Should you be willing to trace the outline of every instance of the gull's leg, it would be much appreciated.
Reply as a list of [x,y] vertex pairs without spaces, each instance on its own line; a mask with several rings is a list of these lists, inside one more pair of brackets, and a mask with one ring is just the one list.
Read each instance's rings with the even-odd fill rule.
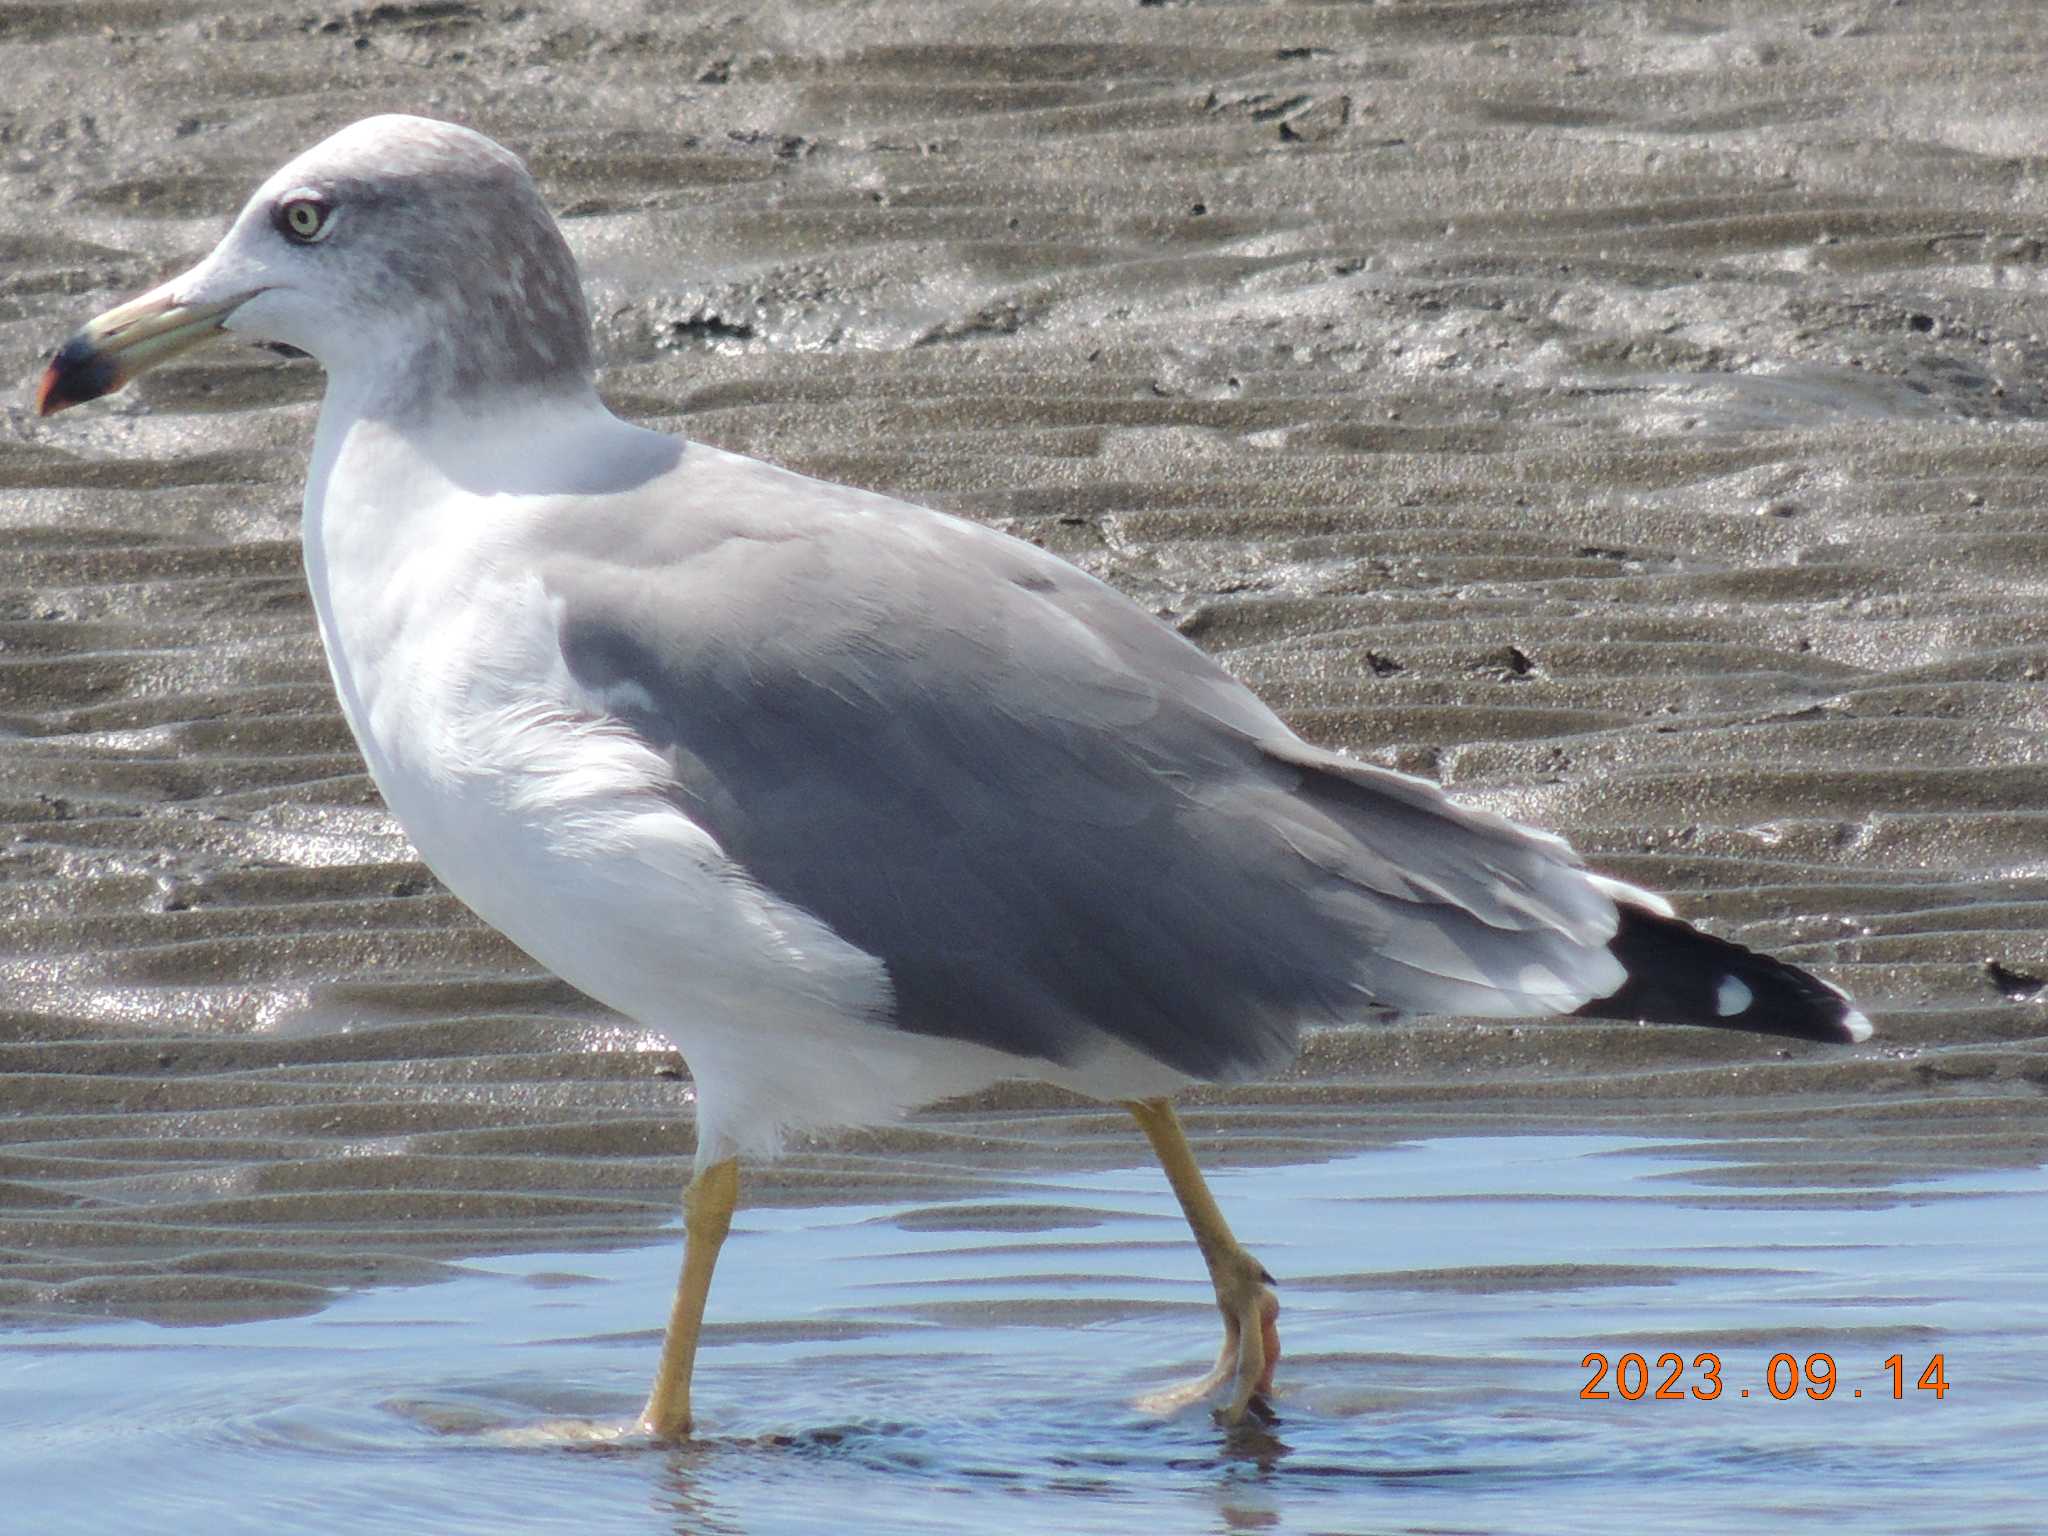
[[670,1440],[688,1436],[692,1426],[690,1399],[691,1378],[708,1291],[718,1254],[730,1228],[738,1192],[738,1158],[730,1156],[697,1170],[684,1192],[685,1250],[680,1277],[650,1398],[641,1418],[642,1428],[659,1439]]
[[1256,1401],[1263,1410],[1280,1352],[1277,1327],[1279,1303],[1270,1288],[1271,1276],[1235,1239],[1202,1176],[1171,1103],[1164,1099],[1130,1101],[1125,1105],[1147,1137],[1179,1201],[1208,1268],[1226,1333],[1215,1368],[1202,1379],[1149,1396],[1141,1406],[1154,1411],[1169,1411],[1206,1396],[1226,1383],[1232,1383],[1229,1399],[1216,1413],[1225,1423],[1240,1423]]

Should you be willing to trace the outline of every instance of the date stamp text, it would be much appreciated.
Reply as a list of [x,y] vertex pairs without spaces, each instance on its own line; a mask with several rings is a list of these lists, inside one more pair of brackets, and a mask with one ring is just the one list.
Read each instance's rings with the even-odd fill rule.
[[[1584,1400],[1712,1401],[1731,1391],[1745,1399],[1753,1395],[1751,1387],[1734,1382],[1717,1353],[1701,1352],[1688,1359],[1672,1351],[1651,1357],[1631,1350],[1612,1358],[1602,1352],[1589,1352],[1582,1361],[1582,1368],[1592,1373],[1577,1395]],[[1785,1402],[1800,1396],[1821,1401],[1835,1396],[1842,1378],[1833,1355],[1823,1352],[1799,1355],[1783,1351],[1770,1356],[1754,1394]],[[1935,1353],[1914,1376],[1912,1365],[1899,1353],[1881,1362],[1879,1383],[1870,1395],[1902,1401],[1910,1390],[1942,1401],[1951,1389],[1943,1354]],[[1863,1387],[1852,1387],[1846,1395],[1857,1399],[1866,1396]]]

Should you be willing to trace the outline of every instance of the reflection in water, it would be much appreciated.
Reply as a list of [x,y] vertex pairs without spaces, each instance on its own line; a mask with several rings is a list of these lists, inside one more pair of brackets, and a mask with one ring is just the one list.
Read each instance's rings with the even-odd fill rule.
[[715,1483],[706,1488],[704,1470],[716,1460],[713,1446],[690,1444],[671,1448],[665,1452],[666,1460],[650,1503],[655,1512],[672,1522],[678,1536],[736,1536],[746,1528],[743,1523],[722,1517],[718,1510],[718,1493]]

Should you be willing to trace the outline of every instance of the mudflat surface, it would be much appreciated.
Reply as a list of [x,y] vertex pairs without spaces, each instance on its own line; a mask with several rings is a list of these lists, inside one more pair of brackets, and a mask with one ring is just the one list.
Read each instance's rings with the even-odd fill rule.
[[[82,320],[203,255],[251,188],[290,153],[376,109],[458,117],[526,155],[586,268],[610,399],[622,413],[824,476],[926,500],[1042,542],[1119,585],[1221,656],[1309,735],[1567,834],[1598,868],[1669,892],[1688,916],[1847,985],[1880,1024],[1867,1048],[1819,1049],[1696,1030],[1444,1021],[1318,1036],[1285,1081],[1199,1095],[1190,1123],[1212,1164],[1310,1164],[1412,1137],[1610,1129],[1753,1140],[1766,1187],[1869,1187],[2040,1162],[2048,1149],[2048,489],[2048,110],[2035,5],[1453,3],[1277,7],[1047,3],[719,8],[421,0],[356,8],[66,0],[0,6],[0,594],[0,1316],[220,1321],[309,1313],[350,1283],[429,1276],[461,1256],[618,1245],[669,1220],[691,1137],[687,1069],[662,1043],[550,981],[441,892],[378,803],[331,697],[297,563],[297,502],[320,382],[310,365],[223,346],[49,422],[27,404],[40,360]],[[1032,1177],[1130,1165],[1140,1146],[1121,1115],[1027,1087],[828,1142],[747,1176],[754,1203],[992,1201]]]

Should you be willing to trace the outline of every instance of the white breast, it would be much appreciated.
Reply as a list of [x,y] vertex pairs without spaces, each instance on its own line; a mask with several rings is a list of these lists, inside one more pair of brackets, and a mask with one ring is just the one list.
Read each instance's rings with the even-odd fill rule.
[[[594,997],[667,1036],[686,1056],[699,1087],[700,1158],[715,1146],[768,1151],[786,1128],[869,1122],[1015,1074],[1018,1063],[994,1051],[901,1033],[886,1023],[891,991],[881,963],[752,883],[666,793],[669,767],[659,752],[618,723],[570,680],[558,647],[556,610],[537,572],[546,501],[512,495],[477,498],[449,482],[419,445],[382,439],[376,427],[317,455],[304,524],[308,575],[338,695],[379,789],[422,857],[458,897],[547,968]],[[333,482],[350,488],[345,502],[325,494]]]

